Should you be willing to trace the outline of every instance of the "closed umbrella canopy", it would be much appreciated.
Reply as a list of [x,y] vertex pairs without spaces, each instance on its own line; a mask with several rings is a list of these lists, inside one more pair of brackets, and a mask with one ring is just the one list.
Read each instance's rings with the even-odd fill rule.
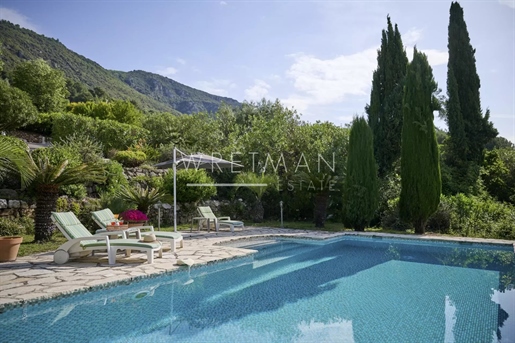
[[[174,200],[174,231],[177,231],[176,208],[176,169],[211,169],[210,171],[234,168],[241,168],[244,166],[239,164],[216,157],[200,153],[190,155],[186,155],[174,147],[173,154],[173,159],[168,161],[162,162],[155,165],[155,167],[162,169],[173,168],[174,188],[174,192],[173,196]],[[181,158],[177,159],[176,152],[178,151],[182,154]]]

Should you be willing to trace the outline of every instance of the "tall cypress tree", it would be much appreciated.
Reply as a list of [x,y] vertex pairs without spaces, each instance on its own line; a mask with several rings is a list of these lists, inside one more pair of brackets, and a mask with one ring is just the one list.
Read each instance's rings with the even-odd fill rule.
[[347,173],[344,185],[343,203],[344,217],[344,224],[358,231],[363,231],[373,217],[378,205],[379,195],[378,190],[377,167],[373,152],[373,137],[372,132],[366,121],[363,117],[358,117],[354,119],[350,132],[348,156],[347,161]]
[[374,144],[374,152],[378,165],[380,176],[385,176],[392,168],[392,164],[400,157],[402,122],[402,109],[403,81],[405,76],[406,68],[408,62],[399,31],[396,24],[393,28],[389,15],[387,18],[387,30],[382,31],[381,47],[378,51],[378,65],[373,74],[372,86],[370,104],[365,107],[368,117],[368,123],[373,132]]
[[450,135],[449,150],[446,160],[453,170],[453,174],[455,187],[454,192],[467,191],[476,181],[479,174],[479,167],[482,163],[485,144],[497,136],[498,132],[489,120],[489,110],[483,117],[480,101],[480,80],[476,70],[475,49],[472,48],[466,24],[464,20],[463,9],[457,2],[452,2],[450,9],[450,18],[448,30],[448,48],[449,54],[447,78],[447,90],[448,94],[447,109],[447,121]]
[[433,77],[431,68],[428,63],[426,55],[420,52],[415,47],[413,60],[408,66],[404,90],[403,107],[403,114],[404,120],[402,132],[401,175],[401,191],[399,207],[401,219],[412,224],[415,228],[415,232],[420,234],[424,233],[426,222],[430,215],[435,212],[440,201],[441,187],[441,180],[438,149],[434,124],[433,110],[435,110],[434,93],[438,89]]

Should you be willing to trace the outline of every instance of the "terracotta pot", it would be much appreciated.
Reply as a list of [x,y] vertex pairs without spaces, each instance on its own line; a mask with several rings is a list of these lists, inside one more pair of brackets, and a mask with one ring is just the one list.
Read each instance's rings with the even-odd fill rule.
[[129,229],[131,227],[140,226],[144,226],[146,225],[146,221],[126,221],[128,225]]
[[0,238],[0,262],[7,262],[16,260],[19,248],[24,238],[20,236],[5,236]]

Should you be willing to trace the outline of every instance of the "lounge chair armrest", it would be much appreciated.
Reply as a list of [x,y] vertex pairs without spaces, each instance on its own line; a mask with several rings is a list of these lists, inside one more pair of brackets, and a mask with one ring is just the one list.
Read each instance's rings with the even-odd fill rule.
[[217,217],[217,220],[231,220],[229,216],[224,216],[226,217]]
[[141,230],[139,231],[143,230],[147,230],[154,231],[154,227],[151,225],[149,226],[137,226],[129,228],[129,230],[134,229]]
[[61,249],[66,251],[76,244],[80,243],[82,241],[101,240],[105,240],[106,242],[106,248],[110,250],[110,240],[108,235],[91,235],[93,236],[81,237],[69,240],[62,245],[60,246],[58,250]]

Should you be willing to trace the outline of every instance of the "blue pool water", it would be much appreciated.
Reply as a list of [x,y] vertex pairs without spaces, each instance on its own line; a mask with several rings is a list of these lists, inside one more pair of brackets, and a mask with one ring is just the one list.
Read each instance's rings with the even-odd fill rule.
[[408,240],[347,237],[340,240],[322,244],[294,241],[279,241],[262,244],[247,242],[245,246],[260,251],[254,256],[183,271],[169,275],[102,290],[16,308],[0,313],[0,342],[330,342],[515,342],[515,262],[513,249],[496,246],[421,242]]

